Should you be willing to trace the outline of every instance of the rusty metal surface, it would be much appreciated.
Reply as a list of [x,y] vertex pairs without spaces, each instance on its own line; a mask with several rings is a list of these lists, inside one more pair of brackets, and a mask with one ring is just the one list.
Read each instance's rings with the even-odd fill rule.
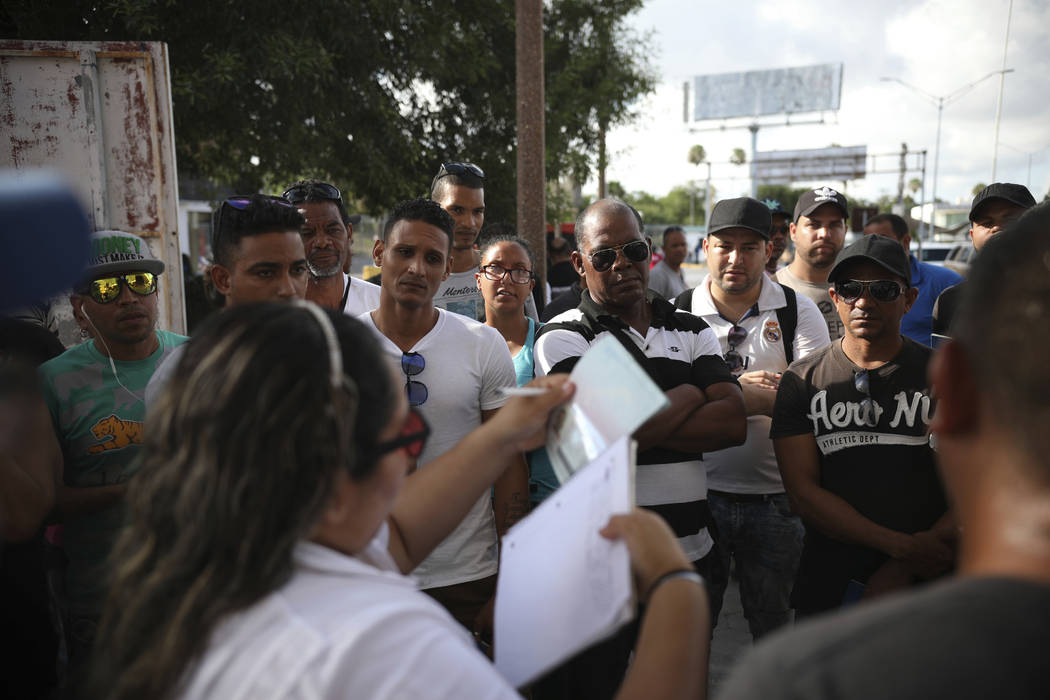
[[0,40],[0,166],[26,171],[45,167],[66,174],[90,213],[95,229],[111,228],[137,233],[147,239],[154,254],[166,262],[160,302],[160,326],[181,333],[185,328],[182,272],[177,233],[177,186],[167,52],[164,44],[155,42],[64,42]]

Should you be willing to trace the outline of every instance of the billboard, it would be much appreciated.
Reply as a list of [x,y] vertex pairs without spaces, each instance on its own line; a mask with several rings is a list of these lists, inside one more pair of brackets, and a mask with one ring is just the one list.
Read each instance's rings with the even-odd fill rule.
[[787,114],[837,110],[840,104],[843,64],[838,63],[778,69],[698,76],[694,77],[694,121],[777,114]]
[[819,149],[793,150],[758,152],[753,156],[754,177],[758,182],[770,184],[782,184],[807,181],[844,181],[864,178],[866,174],[866,166],[867,146],[835,147]]

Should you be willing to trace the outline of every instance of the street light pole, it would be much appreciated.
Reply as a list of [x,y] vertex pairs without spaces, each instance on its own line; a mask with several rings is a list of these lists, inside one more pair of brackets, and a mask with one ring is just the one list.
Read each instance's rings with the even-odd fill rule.
[[935,217],[937,206],[937,191],[940,144],[943,109],[947,106],[973,89],[979,84],[997,74],[1004,74],[1014,70],[1005,68],[998,71],[993,71],[982,77],[959,88],[953,92],[943,96],[936,96],[898,78],[892,77],[881,77],[879,81],[888,82],[895,82],[920,94],[937,106],[938,112],[933,171],[930,223],[928,231],[935,234]]

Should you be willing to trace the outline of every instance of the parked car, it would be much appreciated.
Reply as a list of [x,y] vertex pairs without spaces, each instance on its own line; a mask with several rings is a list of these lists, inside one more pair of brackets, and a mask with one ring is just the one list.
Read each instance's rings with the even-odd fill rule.
[[944,262],[944,266],[964,276],[967,276],[968,271],[976,253],[972,243],[968,242],[956,244],[948,254]]
[[943,266],[949,254],[958,244],[949,242],[925,242],[921,244],[921,249],[917,256],[920,261]]

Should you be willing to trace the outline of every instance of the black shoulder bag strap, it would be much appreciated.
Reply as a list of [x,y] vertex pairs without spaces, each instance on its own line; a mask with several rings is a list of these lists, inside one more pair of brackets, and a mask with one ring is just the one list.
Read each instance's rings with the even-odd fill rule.
[[781,330],[787,364],[790,365],[793,361],[793,344],[796,332],[798,316],[798,308],[796,292],[788,286],[778,283],[784,292],[787,306],[776,309],[776,313]]

